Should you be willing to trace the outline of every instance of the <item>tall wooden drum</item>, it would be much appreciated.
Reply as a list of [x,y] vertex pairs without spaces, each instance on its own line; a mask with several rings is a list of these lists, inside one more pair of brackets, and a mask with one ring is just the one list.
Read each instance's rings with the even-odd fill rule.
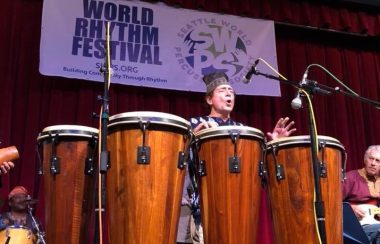
[[[311,152],[310,136],[294,136],[271,141],[267,145],[266,163],[268,174],[268,188],[276,243],[319,243],[314,205],[314,195],[315,189],[313,168]],[[318,159],[321,169],[320,180],[322,199],[325,209],[325,221],[326,237],[327,243],[343,243],[342,226],[342,200],[341,183],[343,179],[342,175],[345,171],[345,150],[342,144],[337,140],[333,138],[324,136],[318,136]]]
[[78,244],[87,243],[89,226],[93,212],[93,203],[96,178],[98,130],[94,128],[74,125],[58,125],[45,128],[39,135],[37,139],[43,150],[43,174],[45,201],[45,219],[46,243]]
[[253,128],[241,126],[223,126],[215,128],[205,129],[196,134],[198,142],[199,161],[198,168],[200,175],[199,179],[202,221],[203,226],[205,243],[210,244],[218,243],[229,244],[247,244],[256,243],[259,220],[259,215],[261,188],[261,179],[259,175],[259,169],[262,164],[264,143],[264,136],[262,132]]
[[184,162],[189,147],[190,127],[189,122],[177,116],[169,114],[156,112],[127,112],[110,117],[108,142],[110,153],[110,168],[107,174],[107,203],[109,219],[109,243],[125,243],[144,244],[151,243],[162,244],[175,243],[176,239],[185,172],[186,172]]

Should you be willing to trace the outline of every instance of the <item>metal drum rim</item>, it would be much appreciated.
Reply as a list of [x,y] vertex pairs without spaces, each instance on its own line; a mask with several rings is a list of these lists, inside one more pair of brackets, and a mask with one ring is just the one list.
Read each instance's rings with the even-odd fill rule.
[[[309,144],[311,143],[309,135],[302,135],[300,136],[295,136],[279,138],[271,141],[267,143],[267,148],[272,148],[274,144],[275,145],[279,147],[300,144]],[[344,151],[345,149],[344,145],[337,139],[332,137],[322,135],[318,135],[317,138],[318,138],[318,142],[323,141],[325,141],[327,145],[332,146],[338,147]]]
[[187,130],[190,128],[190,122],[176,115],[171,114],[167,113],[150,111],[136,111],[132,112],[127,112],[114,115],[109,118],[109,123],[108,128],[110,128],[119,125],[137,123],[141,121],[149,121],[151,124],[168,125],[174,126],[182,129]]
[[98,138],[99,130],[95,128],[91,127],[84,126],[78,125],[52,125],[54,126],[49,126],[43,129],[43,131],[38,135],[37,140],[37,141],[50,137],[50,135],[54,135],[58,134],[59,136],[63,136],[80,137],[91,138],[93,137]]
[[[220,126],[218,127],[205,129],[195,133],[195,136],[201,140],[204,140],[210,138],[227,136],[230,132],[235,130],[240,132],[240,136],[250,136],[258,138],[262,140],[265,140],[264,133],[258,129],[252,127],[244,126]],[[215,132],[219,132],[217,133],[215,135]]]
[[31,229],[26,226],[22,225],[12,225],[8,226],[4,229],[2,230],[5,230],[9,228],[14,229],[20,229],[32,231]]

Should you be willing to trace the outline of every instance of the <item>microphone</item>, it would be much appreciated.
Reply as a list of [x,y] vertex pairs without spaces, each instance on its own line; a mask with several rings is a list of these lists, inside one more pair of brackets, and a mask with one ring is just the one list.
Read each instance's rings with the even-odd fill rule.
[[246,84],[250,83],[251,78],[254,73],[255,75],[257,71],[256,70],[256,66],[258,65],[259,61],[259,59],[257,59],[251,67],[249,71],[248,71],[246,75],[244,75],[241,81],[241,82]]
[[301,95],[299,91],[297,91],[297,95],[296,96],[291,102],[291,107],[295,110],[297,110],[301,108],[302,106],[302,102]]
[[[298,90],[296,94],[296,96],[291,102],[291,107],[296,110],[300,109],[302,106],[302,102],[301,93],[299,89]],[[308,69],[305,70],[307,71],[305,71],[302,79],[298,86],[302,87],[305,84],[307,83]]]
[[26,196],[28,197],[24,198],[26,199],[21,202],[24,203],[25,203],[29,205],[34,204],[35,204],[39,201],[36,199],[31,198],[31,196],[29,195]]

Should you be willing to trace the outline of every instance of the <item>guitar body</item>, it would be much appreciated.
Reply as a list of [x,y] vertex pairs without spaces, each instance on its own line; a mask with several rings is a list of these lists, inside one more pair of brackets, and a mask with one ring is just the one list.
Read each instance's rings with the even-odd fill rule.
[[365,203],[367,204],[362,204],[356,205],[362,210],[365,212],[365,216],[360,220],[359,221],[361,225],[374,224],[380,224],[380,221],[375,218],[376,214],[380,214],[380,208],[373,204]]

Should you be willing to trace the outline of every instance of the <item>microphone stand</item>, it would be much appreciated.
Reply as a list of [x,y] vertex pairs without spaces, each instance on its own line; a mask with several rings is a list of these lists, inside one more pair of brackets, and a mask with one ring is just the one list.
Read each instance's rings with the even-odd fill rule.
[[[315,190],[316,198],[314,204],[315,205],[318,228],[320,236],[322,243],[327,243],[326,237],[325,220],[325,213],[324,204],[321,191],[320,178],[320,165],[318,161],[317,153],[317,146],[316,129],[313,122],[313,117],[311,112],[312,104],[308,102],[309,125],[309,129],[311,145],[311,149]],[[273,80],[277,80],[285,84],[290,85],[298,89],[302,89],[309,94],[317,94],[330,95],[333,93],[339,93],[344,95],[350,97],[354,98],[380,109],[380,103],[354,94],[343,91],[338,87],[333,88],[325,85],[320,84],[315,81],[307,80],[305,84],[299,84],[293,81],[289,81],[285,79],[268,74],[255,70],[254,75],[260,75]]]
[[33,224],[35,227],[37,231],[38,243],[46,244],[46,242],[44,238],[44,234],[40,229],[38,224],[32,213],[32,208],[28,203],[28,213],[30,216],[32,220]]
[[100,216],[103,211],[104,196],[105,190],[104,175],[107,171],[109,167],[109,152],[107,149],[108,121],[109,123],[109,89],[111,70],[111,61],[110,59],[111,51],[109,47],[110,40],[110,36],[109,32],[110,24],[109,22],[105,22],[106,28],[105,27],[106,32],[105,49],[105,61],[100,71],[103,75],[104,79],[104,83],[103,96],[101,97],[102,103],[101,123],[100,132],[99,130],[100,138],[100,149],[99,170],[100,174],[99,181],[100,179],[101,203],[99,207],[99,197],[97,193],[96,201],[98,205],[97,210],[94,211],[101,211],[96,214],[95,220],[94,237],[94,244],[102,243],[99,237],[99,233],[102,231],[99,227],[100,223]]

